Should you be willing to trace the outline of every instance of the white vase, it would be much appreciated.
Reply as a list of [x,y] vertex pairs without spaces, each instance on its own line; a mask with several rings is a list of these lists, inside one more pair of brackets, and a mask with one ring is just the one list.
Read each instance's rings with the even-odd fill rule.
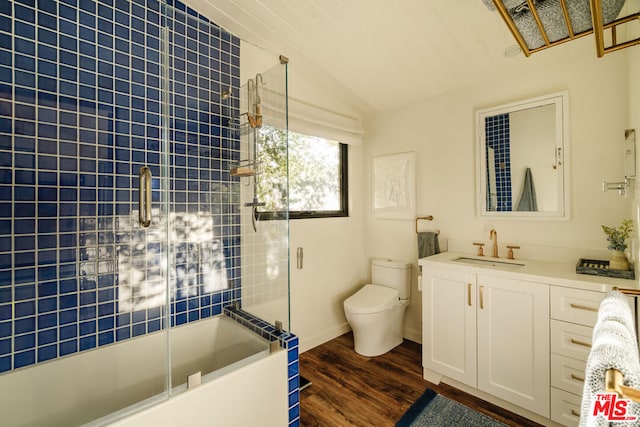
[[609,269],[614,270],[629,270],[629,263],[626,256],[624,252],[619,250],[611,250],[612,254],[609,263]]

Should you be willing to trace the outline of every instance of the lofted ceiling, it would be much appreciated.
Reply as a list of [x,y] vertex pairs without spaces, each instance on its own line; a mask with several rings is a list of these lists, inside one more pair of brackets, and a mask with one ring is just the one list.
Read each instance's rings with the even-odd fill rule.
[[291,62],[328,81],[353,101],[356,106],[365,111],[389,109],[405,105],[446,92],[511,73],[535,63],[563,60],[568,55],[589,52],[595,56],[595,43],[592,35],[527,57],[520,53],[513,57],[504,56],[504,50],[516,42],[497,13],[489,10],[481,0],[187,0],[186,3],[241,39],[271,52],[288,56]]

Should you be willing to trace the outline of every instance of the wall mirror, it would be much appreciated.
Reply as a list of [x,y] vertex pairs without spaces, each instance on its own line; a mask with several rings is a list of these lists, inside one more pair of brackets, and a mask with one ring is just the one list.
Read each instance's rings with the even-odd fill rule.
[[477,211],[480,217],[560,220],[569,218],[569,195],[568,168],[569,151],[568,92],[561,92],[476,111],[477,147]]

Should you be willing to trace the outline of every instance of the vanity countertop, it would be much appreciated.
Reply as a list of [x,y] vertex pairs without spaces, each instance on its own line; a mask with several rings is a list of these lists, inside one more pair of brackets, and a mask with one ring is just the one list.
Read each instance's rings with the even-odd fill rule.
[[[552,285],[604,292],[610,291],[613,287],[639,289],[638,280],[621,279],[576,273],[576,267],[578,260],[574,262],[559,262],[521,259],[509,260],[505,258],[493,258],[489,256],[480,257],[460,252],[444,252],[439,254],[419,259],[419,265],[424,269],[432,265],[473,273],[486,273],[494,276],[507,277],[526,281],[547,283]],[[497,261],[496,266],[492,266],[490,262],[486,265],[456,261],[460,258],[465,258],[469,260]],[[515,268],[511,265],[500,267],[501,263],[516,263],[525,265]]]

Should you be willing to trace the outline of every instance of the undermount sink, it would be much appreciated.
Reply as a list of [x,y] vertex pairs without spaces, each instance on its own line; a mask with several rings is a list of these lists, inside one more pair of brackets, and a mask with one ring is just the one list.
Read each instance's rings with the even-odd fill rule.
[[514,269],[518,269],[524,266],[525,264],[514,262],[500,261],[493,259],[484,259],[464,257],[461,257],[453,260],[453,261],[458,262],[477,265],[488,267],[501,268]]

